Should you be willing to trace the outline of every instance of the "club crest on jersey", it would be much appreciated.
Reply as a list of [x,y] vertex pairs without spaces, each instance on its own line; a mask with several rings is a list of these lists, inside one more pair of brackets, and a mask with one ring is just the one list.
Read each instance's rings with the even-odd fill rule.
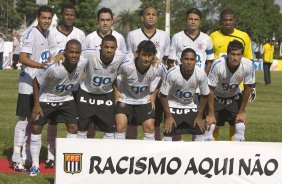
[[108,70],[110,71],[108,72],[112,74],[115,73],[116,69],[115,67],[110,67]]
[[82,170],[82,153],[64,153],[64,171],[65,173],[76,174],[80,173]]
[[72,79],[76,79],[75,80],[79,77],[79,73],[77,72],[73,75]]
[[160,46],[160,42],[159,41],[155,41],[153,42],[156,48],[159,48]]
[[238,75],[237,76],[236,74],[235,79],[240,82],[241,80],[242,82],[242,76]]
[[198,48],[199,50],[203,50],[203,43],[198,43],[197,49]]
[[146,84],[150,84],[153,80],[153,76],[147,76],[146,80]]

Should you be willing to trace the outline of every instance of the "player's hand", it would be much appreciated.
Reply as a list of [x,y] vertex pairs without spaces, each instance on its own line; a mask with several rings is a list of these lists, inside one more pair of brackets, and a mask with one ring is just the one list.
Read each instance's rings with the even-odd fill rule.
[[148,99],[151,103],[152,109],[155,110],[155,107],[156,95],[152,94],[148,97],[150,98]]
[[173,117],[171,116],[165,119],[165,123],[164,132],[166,133],[170,133],[171,132],[173,128],[177,126],[175,121]]
[[59,53],[52,59],[53,63],[57,64],[55,65],[60,65],[64,62],[65,58],[64,54],[63,53]]
[[115,104],[122,99],[122,96],[120,92],[116,91],[114,94],[115,102]]
[[152,64],[153,66],[158,68],[161,63],[161,61],[157,58],[159,57],[155,56],[153,61]]
[[34,121],[38,119],[39,119],[39,117],[43,116],[43,113],[40,105],[35,105],[32,112],[32,118],[31,116],[32,121]]
[[236,117],[236,123],[242,122],[246,124],[247,124],[247,116],[245,112],[240,112],[242,113],[238,113]]
[[248,100],[251,104],[252,103],[255,101],[256,97],[256,90],[257,89],[253,88],[251,89],[251,93]]
[[198,117],[196,117],[194,121],[194,127],[195,129],[196,125],[200,128],[201,132],[205,132],[205,128],[206,130],[205,126],[206,128],[205,123],[205,122],[202,118]]
[[211,125],[214,124],[216,124],[216,119],[214,115],[207,115],[206,119],[205,120],[206,125],[207,129],[208,130],[209,130]]

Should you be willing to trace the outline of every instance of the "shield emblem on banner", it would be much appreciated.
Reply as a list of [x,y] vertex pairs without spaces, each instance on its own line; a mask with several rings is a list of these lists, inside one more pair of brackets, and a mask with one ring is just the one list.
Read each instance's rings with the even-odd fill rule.
[[82,168],[82,153],[64,153],[64,169],[65,173],[75,174],[76,172],[76,174],[81,172]]

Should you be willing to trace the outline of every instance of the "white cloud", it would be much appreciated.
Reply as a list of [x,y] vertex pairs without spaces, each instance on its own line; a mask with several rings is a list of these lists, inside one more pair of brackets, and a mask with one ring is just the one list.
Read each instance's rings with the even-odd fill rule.
[[137,9],[141,4],[142,3],[138,0],[102,0],[99,6],[102,7],[106,7],[112,9],[113,12],[115,16],[119,14],[119,12],[123,11],[124,10],[128,10],[133,11]]

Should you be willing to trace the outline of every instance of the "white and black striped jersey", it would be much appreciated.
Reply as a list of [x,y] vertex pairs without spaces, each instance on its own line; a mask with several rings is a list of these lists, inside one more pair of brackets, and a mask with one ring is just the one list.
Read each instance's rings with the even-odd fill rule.
[[210,71],[208,77],[209,81],[209,85],[215,87],[215,95],[219,97],[226,98],[233,97],[237,94],[241,92],[240,88],[239,87],[240,83],[244,80],[244,84],[254,84],[255,82],[255,71],[252,63],[249,59],[242,57],[240,65],[238,69],[233,73],[231,73],[229,69],[228,69],[226,57],[222,57],[213,63]]
[[98,94],[103,94],[108,93],[113,91],[112,85],[115,80],[117,76],[118,69],[121,63],[126,61],[127,59],[127,55],[122,52],[118,51],[116,51],[115,55],[112,62],[110,64],[106,65],[105,65],[101,59],[101,57],[100,50],[94,49],[85,49],[87,50],[83,51],[83,56],[88,60],[88,64],[86,68],[86,73],[84,77],[83,81],[81,84],[81,89],[89,93]]
[[169,54],[169,59],[171,59],[176,60],[177,64],[180,64],[180,60],[182,51],[187,48],[191,48],[195,51],[197,55],[196,58],[197,62],[197,66],[204,69],[206,60],[213,60],[214,58],[213,45],[211,38],[206,34],[202,32],[200,32],[198,36],[193,39],[184,31],[183,31],[176,33],[173,37],[171,42]]
[[74,87],[80,82],[80,79],[88,62],[85,58],[81,57],[75,69],[70,73],[65,69],[64,65],[62,65],[50,64],[47,69],[41,69],[36,76],[38,82],[40,86],[39,101],[42,102],[61,102],[73,100],[74,98],[72,94],[73,88]]
[[[83,44],[83,48],[88,49],[86,48],[96,49],[100,49],[101,47],[100,48],[102,41],[102,37],[103,36],[99,35],[98,31],[95,31],[86,36],[85,42],[84,40]],[[125,53],[127,53],[127,50],[124,37],[121,34],[114,30],[112,30],[111,35],[112,35],[116,38],[117,42],[117,50],[119,50]]]
[[[33,27],[24,35],[23,40],[21,51],[21,52],[26,53],[28,54],[30,59],[34,61],[39,63],[46,62],[49,58],[50,54],[49,52],[49,48],[47,38],[49,31],[47,31],[46,35],[43,35],[43,33],[39,31],[37,27]],[[32,94],[33,92],[33,80],[39,70],[36,68],[32,68],[27,66],[23,64],[21,67],[21,72],[19,78],[19,93],[22,94]]]
[[207,76],[204,70],[196,66],[195,67],[194,71],[190,78],[187,80],[184,78],[181,72],[181,65],[178,65],[168,71],[166,78],[164,79],[162,83],[160,92],[163,94],[168,96],[169,107],[178,108],[197,108],[197,106],[193,101],[197,88],[199,88],[201,94],[204,95],[208,95],[210,91],[209,89]]
[[127,104],[132,104],[136,105],[145,104],[149,103],[150,87],[151,83],[156,77],[160,77],[162,78],[164,77],[166,73],[166,69],[164,65],[162,64],[155,66],[151,65],[149,69],[144,73],[140,73],[137,68],[136,66],[136,62],[137,58],[133,58],[129,61],[125,62],[121,64],[119,69],[118,74],[120,74],[121,78],[119,86],[119,90],[121,93],[122,99],[121,97],[120,101]]

